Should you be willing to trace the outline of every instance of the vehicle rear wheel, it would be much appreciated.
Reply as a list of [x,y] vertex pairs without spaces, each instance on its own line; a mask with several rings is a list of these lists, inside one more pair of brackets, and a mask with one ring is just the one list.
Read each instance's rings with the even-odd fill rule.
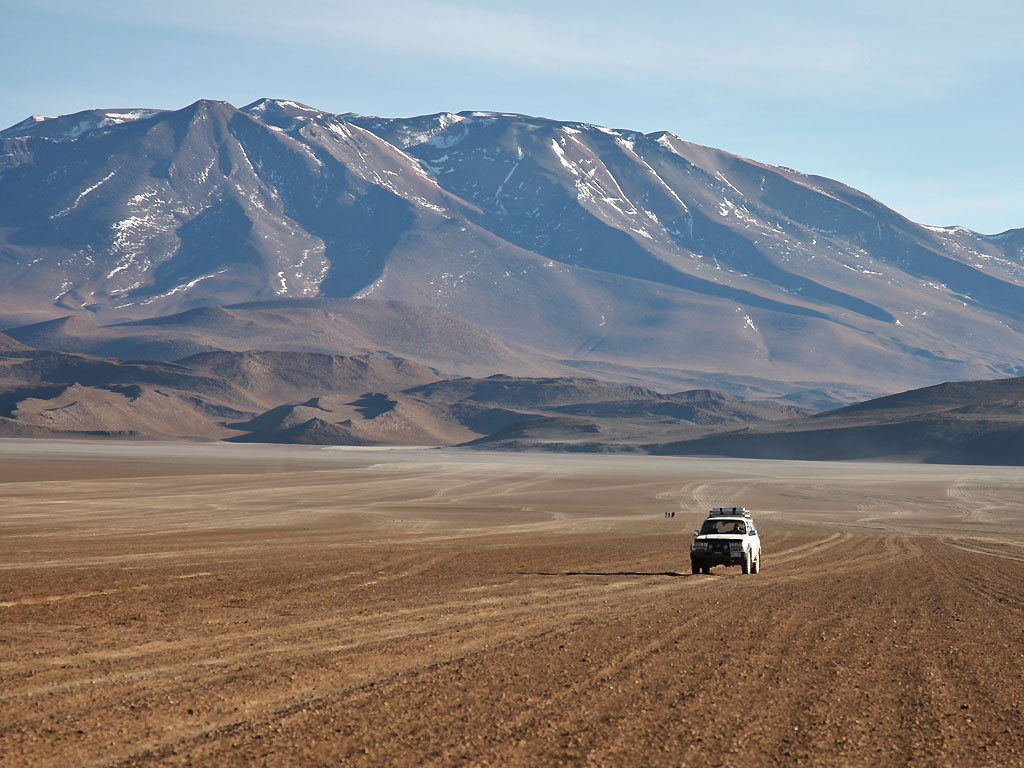
[[750,574],[752,566],[752,559],[751,555],[748,551],[744,556],[742,561],[741,568],[743,574]]
[[758,552],[755,559],[752,561],[751,568],[751,573],[755,574],[759,573],[760,567],[760,552]]
[[692,574],[696,575],[700,573],[701,569],[700,565],[695,561],[691,559],[691,568]]
[[707,565],[702,565],[701,568],[701,573],[704,574],[709,574],[711,566]]

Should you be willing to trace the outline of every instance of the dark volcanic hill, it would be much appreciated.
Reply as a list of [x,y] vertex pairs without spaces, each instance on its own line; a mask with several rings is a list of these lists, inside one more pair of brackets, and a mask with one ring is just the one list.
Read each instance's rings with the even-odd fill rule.
[[125,436],[155,438],[222,439],[237,437],[246,431],[234,426],[280,405],[317,397],[354,401],[370,388],[399,390],[439,380],[435,370],[409,361],[380,355],[337,356],[315,353],[279,352],[255,353],[204,353],[177,363],[118,360],[92,356],[26,349],[0,353],[0,436]]
[[236,440],[366,445],[394,443],[419,444],[460,444],[507,449],[549,448],[554,444],[569,450],[639,450],[639,445],[661,436],[674,438],[705,431],[708,425],[755,423],[806,415],[808,411],[790,406],[742,402],[726,394],[704,390],[666,395],[636,387],[616,386],[587,378],[516,378],[498,375],[482,379],[442,379],[396,392],[370,391],[358,399],[326,397],[274,408],[248,422],[231,425],[247,432]]
[[716,455],[757,458],[815,460],[894,459],[957,464],[1024,465],[1024,377],[997,380],[947,383],[890,396],[819,414],[685,438],[665,444],[645,446],[653,453],[683,455]]
[[342,356],[312,353],[276,352],[259,352],[239,353],[218,352],[200,354],[181,360],[180,364],[196,372],[224,379],[236,386],[265,400],[280,402],[336,393],[358,394],[370,391],[400,391],[440,379],[438,373],[434,370],[407,360],[376,355]]
[[840,418],[928,412],[977,413],[990,412],[997,417],[1005,416],[1011,418],[1021,413],[1024,401],[1024,376],[986,381],[960,382],[950,382],[872,400],[817,415],[818,419]]
[[222,378],[209,376],[174,363],[124,361],[38,350],[0,352],[0,436],[136,436],[205,439],[231,436],[231,432],[220,425],[220,420],[240,418],[261,408],[262,402]]
[[24,344],[5,334],[0,333],[0,353],[22,351],[28,348]]
[[[97,110],[51,119],[30,119],[0,133],[0,320],[7,327],[68,316],[93,318],[103,328],[217,306],[317,298],[387,300],[443,310],[482,329],[521,356],[498,357],[475,372],[538,373],[553,360],[592,376],[664,389],[700,383],[731,391],[839,403],[945,380],[986,378],[1024,373],[1024,230],[986,237],[963,229],[920,226],[842,183],[748,160],[658,131],[652,134],[503,113],[467,112],[395,119],[330,114],[292,102],[263,100],[242,108],[205,100],[180,110]],[[239,318],[189,317],[204,329],[198,338],[180,326],[181,353],[240,347],[210,332]],[[104,354],[139,354],[142,325],[109,335]],[[292,328],[288,349],[308,350],[319,329]],[[67,336],[80,329],[71,325],[45,333]],[[422,355],[417,360],[440,368],[444,361]],[[447,344],[458,346],[460,330],[453,327]],[[407,356],[386,342],[373,347]]]

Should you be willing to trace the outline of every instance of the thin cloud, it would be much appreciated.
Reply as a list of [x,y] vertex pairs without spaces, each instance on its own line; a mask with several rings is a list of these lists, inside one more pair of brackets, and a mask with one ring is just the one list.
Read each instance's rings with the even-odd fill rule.
[[[413,62],[441,61],[502,68],[528,76],[547,75],[566,81],[608,79],[620,84],[639,77],[660,83],[721,85],[733,91],[769,89],[778,94],[804,93],[819,98],[836,99],[882,94],[891,99],[922,101],[941,98],[962,86],[986,61],[1021,61],[1020,26],[999,23],[1002,14],[1014,14],[1003,2],[982,2],[968,11],[949,3],[918,3],[890,4],[855,2],[837,9],[797,2],[776,4],[646,3],[624,10],[620,5],[570,2],[553,5],[522,3],[511,11],[507,5],[401,0],[374,3],[297,0],[287,5],[269,0],[251,0],[241,14],[233,3],[180,0],[170,13],[165,5],[109,0],[74,3],[64,0],[37,0],[37,5],[53,13],[117,20],[121,24],[189,30],[252,43],[309,46],[311,57],[320,61],[334,49],[357,49],[369,55]],[[954,44],[949,34],[966,35],[986,30],[985,46]]]

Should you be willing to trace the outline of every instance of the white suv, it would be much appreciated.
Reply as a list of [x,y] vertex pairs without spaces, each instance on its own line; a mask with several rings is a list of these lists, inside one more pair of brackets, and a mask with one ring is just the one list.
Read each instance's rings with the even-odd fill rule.
[[719,507],[711,510],[699,531],[694,530],[695,538],[690,547],[691,570],[693,574],[708,573],[713,565],[740,565],[743,574],[758,573],[760,569],[761,546],[754,522],[744,507]]

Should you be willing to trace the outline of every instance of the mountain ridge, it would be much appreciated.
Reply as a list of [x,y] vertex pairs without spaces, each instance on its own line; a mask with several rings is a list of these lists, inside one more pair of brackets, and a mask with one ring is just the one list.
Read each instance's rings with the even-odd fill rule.
[[[327,445],[461,445],[517,424],[556,423],[587,434],[603,434],[610,442],[634,445],[640,436],[686,434],[686,425],[746,423],[807,413],[790,405],[744,403],[721,393],[698,391],[670,395],[588,379],[507,377],[444,379],[438,371],[409,360],[381,354],[347,356],[302,352],[206,352],[175,362],[122,360],[25,348],[0,353],[0,436],[110,437],[300,443]],[[657,410],[669,403],[688,408],[668,419]],[[574,414],[571,407],[589,406]],[[613,412],[601,413],[603,403]]]

